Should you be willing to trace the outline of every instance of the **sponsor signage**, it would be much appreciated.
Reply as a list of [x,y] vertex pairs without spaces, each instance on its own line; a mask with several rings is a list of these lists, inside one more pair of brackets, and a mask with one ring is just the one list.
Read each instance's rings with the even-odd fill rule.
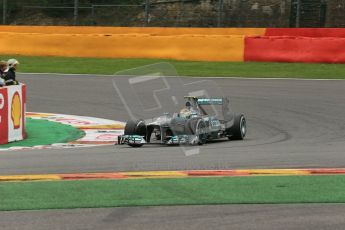
[[22,85],[17,85],[19,86],[13,86],[7,87],[8,97],[8,140],[9,142],[21,140],[24,138],[23,127],[23,121],[22,117],[25,116],[23,109],[24,107],[24,102],[22,99]]
[[25,106],[26,108],[25,101],[25,85],[18,85],[16,86],[12,86],[0,88],[0,144],[5,144],[9,142],[14,141],[22,140],[25,136]]
[[8,118],[7,113],[7,92],[6,88],[0,88],[0,144],[3,144],[8,143]]

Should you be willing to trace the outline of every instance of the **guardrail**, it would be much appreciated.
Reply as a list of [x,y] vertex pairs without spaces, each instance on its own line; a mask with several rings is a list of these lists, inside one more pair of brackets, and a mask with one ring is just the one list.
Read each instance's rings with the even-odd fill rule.
[[0,89],[0,144],[4,144],[15,141],[23,140],[26,136],[25,118],[26,106],[26,86],[23,84],[14,86],[2,87]]

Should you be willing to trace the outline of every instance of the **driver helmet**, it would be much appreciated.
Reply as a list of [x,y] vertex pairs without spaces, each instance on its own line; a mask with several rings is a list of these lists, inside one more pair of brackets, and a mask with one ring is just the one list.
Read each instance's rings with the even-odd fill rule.
[[186,108],[190,109],[192,105],[191,104],[188,100],[185,105],[186,107]]

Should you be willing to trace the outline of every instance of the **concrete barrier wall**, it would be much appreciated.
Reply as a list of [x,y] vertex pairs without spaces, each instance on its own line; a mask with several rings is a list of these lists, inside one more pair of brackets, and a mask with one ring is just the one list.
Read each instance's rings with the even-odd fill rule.
[[345,63],[345,38],[330,38],[294,37],[247,37],[245,40],[245,45],[244,60],[247,61],[280,62],[297,62],[320,63]]
[[266,28],[185,28],[163,27],[108,27],[68,26],[0,26],[0,32],[26,33],[61,34],[95,34],[99,35],[114,34],[136,34],[159,35],[189,35],[187,34],[196,35],[258,35],[256,36],[265,35]]
[[26,86],[23,84],[16,86],[1,87],[0,90],[0,144],[4,144],[15,141],[22,140],[26,137],[25,123],[26,99]]
[[121,58],[155,58],[185,60],[216,61],[243,61],[244,41],[244,36],[238,35],[177,35],[155,36],[144,34],[126,34],[122,35],[118,34],[105,35],[89,34],[46,34],[24,33],[17,33],[3,32],[0,38],[0,52],[3,54],[17,54],[33,56],[53,56],[76,57],[98,57]]
[[245,39],[244,61],[284,62],[296,62],[319,63],[345,63],[345,28],[268,28],[265,33],[265,36],[247,36]]
[[100,57],[123,58],[163,58],[181,60],[222,61],[243,61],[244,41],[244,35],[264,35],[266,29],[260,28],[147,28],[105,27],[68,27],[46,26],[0,26],[0,52],[4,54],[17,54],[33,56],[54,56],[77,57]]
[[135,28],[117,27],[67,27],[45,26],[0,26],[0,53],[5,54],[16,54],[34,56],[94,57],[125,58],[151,58],[204,61],[261,61],[284,62],[312,62],[345,63],[343,46],[345,37],[345,28],[297,28],[186,28]]
[[267,28],[264,35],[267,36],[284,36],[305,37],[315,37],[313,38],[320,37],[336,37],[345,38],[345,28]]

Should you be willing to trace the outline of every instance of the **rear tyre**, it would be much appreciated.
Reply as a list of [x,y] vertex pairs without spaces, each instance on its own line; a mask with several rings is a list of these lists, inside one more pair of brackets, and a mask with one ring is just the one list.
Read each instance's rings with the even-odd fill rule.
[[235,117],[233,126],[229,129],[229,135],[231,136],[227,137],[231,140],[243,140],[246,135],[247,130],[246,121],[246,120],[243,114],[239,114],[241,115],[236,115]]
[[[144,138],[146,138],[147,128],[145,122],[142,120],[129,120],[126,124],[124,131],[124,135],[135,135],[144,136]],[[129,146],[134,147],[140,147],[144,145],[142,144],[128,144]]]

